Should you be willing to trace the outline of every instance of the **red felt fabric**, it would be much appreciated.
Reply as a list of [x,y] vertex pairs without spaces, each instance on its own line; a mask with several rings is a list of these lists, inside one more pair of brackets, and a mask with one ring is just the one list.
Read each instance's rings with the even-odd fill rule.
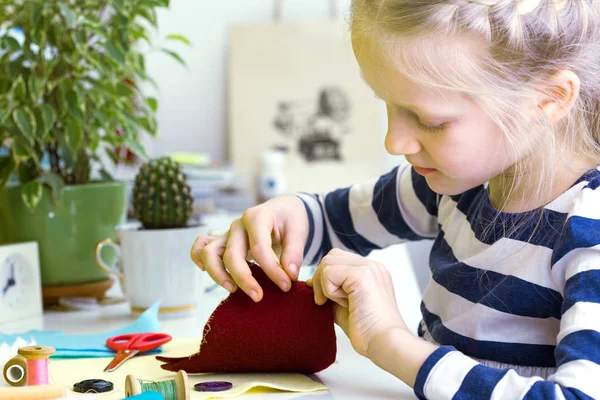
[[315,373],[329,367],[335,360],[337,350],[332,302],[322,306],[317,306],[314,301],[313,290],[303,282],[293,282],[291,291],[283,292],[269,279],[259,266],[250,264],[254,276],[263,289],[264,295],[260,302],[255,303],[240,289],[228,296],[215,310],[204,327],[199,352],[189,356],[180,358],[157,357],[158,361],[166,362],[161,367],[166,370],[173,371],[183,370],[189,373],[222,372],[278,372]]

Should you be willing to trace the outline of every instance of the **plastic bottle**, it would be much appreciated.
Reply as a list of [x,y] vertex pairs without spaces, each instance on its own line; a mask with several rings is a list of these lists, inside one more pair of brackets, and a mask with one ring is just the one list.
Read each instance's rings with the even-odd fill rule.
[[273,149],[262,152],[260,159],[260,166],[258,188],[259,201],[263,202],[274,197],[284,194],[286,191],[285,164],[286,154],[280,150],[271,150]]

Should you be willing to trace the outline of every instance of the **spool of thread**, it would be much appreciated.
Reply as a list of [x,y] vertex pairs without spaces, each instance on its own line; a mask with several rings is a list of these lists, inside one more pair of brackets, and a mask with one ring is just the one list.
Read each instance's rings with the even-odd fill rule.
[[168,380],[155,382],[149,381],[139,381],[132,375],[127,376],[125,384],[125,394],[127,397],[136,396],[148,392],[156,392],[162,395],[165,400],[190,400],[190,392],[187,374],[182,370],[177,372],[174,380]]
[[19,355],[23,356],[27,361],[27,386],[42,385],[46,385],[49,383],[48,376],[48,358],[56,352],[55,348],[48,346],[27,346],[19,349],[18,351]]
[[26,385],[27,367],[26,360],[22,355],[17,355],[8,361],[5,365],[3,371],[3,375],[5,380],[9,385],[17,387],[24,386]]
[[66,390],[67,389],[59,385],[39,385],[37,386],[11,387],[6,388],[0,387],[0,399],[5,400],[47,400],[61,398],[67,395]]

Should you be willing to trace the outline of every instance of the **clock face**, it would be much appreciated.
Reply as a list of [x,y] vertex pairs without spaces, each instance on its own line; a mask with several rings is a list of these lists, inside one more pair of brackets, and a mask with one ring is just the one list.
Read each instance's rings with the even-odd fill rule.
[[7,257],[0,266],[0,302],[11,309],[15,310],[27,306],[27,296],[31,291],[31,285],[33,284],[30,273],[29,266],[24,258],[16,253]]

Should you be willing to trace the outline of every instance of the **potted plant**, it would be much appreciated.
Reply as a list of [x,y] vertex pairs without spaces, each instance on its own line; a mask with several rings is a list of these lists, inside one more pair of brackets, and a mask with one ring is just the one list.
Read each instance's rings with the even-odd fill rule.
[[[159,311],[160,316],[187,316],[195,309],[198,291],[201,286],[201,272],[189,258],[189,250],[197,237],[207,233],[205,226],[191,219],[193,211],[193,199],[186,175],[182,171],[180,165],[168,157],[161,157],[143,164],[136,175],[132,195],[133,212],[138,221],[116,227],[118,242],[110,238],[100,241],[96,248],[96,261],[102,270],[115,273],[121,278],[126,296],[134,313],[142,313],[156,301],[161,300]],[[118,268],[106,261],[101,254],[102,249],[107,246],[115,248],[121,256]]]
[[[127,184],[111,177],[109,164],[132,163],[132,153],[141,160],[147,159],[142,142],[142,134],[157,135],[156,116],[157,100],[144,94],[140,87],[154,81],[146,74],[144,46],[154,50],[150,37],[151,29],[156,28],[156,10],[169,6],[169,0],[70,0],[56,1],[34,0],[3,0],[0,4],[0,161],[0,243],[37,241],[39,245],[42,284],[45,298],[53,297],[55,293],[78,295],[107,290],[112,280],[94,265],[94,246],[100,239],[113,236],[115,226],[125,221],[127,209]],[[159,49],[183,63],[179,54],[166,48]],[[167,38],[188,43],[183,36],[170,34]]]

